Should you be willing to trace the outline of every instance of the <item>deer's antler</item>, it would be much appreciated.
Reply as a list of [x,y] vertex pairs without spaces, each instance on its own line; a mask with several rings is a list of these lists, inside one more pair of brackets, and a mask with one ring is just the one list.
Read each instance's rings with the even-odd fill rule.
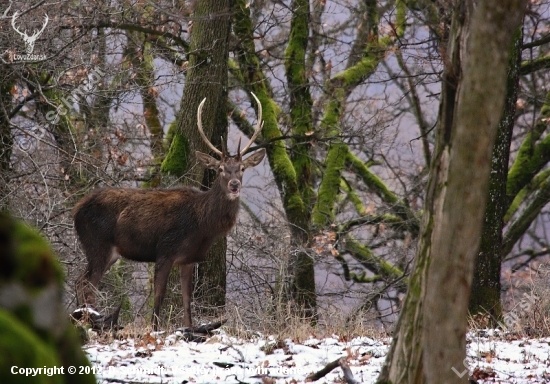
[[203,140],[212,151],[217,154],[221,157],[223,158],[224,156],[223,152],[217,149],[208,139],[205,134],[203,130],[202,123],[202,111],[205,101],[206,103],[206,98],[204,98],[199,105],[197,112],[197,120],[198,130],[200,135]]
[[258,106],[258,118],[257,123],[254,134],[253,135],[245,146],[239,153],[238,155],[242,157],[244,155],[245,155],[248,150],[252,144],[256,139],[261,131],[263,127],[262,114],[262,106],[259,100],[254,93],[251,92],[251,94],[255,100]]
[[[240,139],[239,142],[237,152],[237,157],[241,157],[246,154],[246,153],[252,144],[256,139],[261,131],[263,127],[262,114],[262,106],[259,100],[254,93],[251,92],[251,94],[255,100],[258,106],[258,119],[254,134],[252,136],[249,141],[241,151],[240,148]],[[204,98],[199,105],[197,113],[197,123],[199,132],[203,140],[207,145],[210,149],[223,158],[224,153],[216,148],[208,139],[205,134],[203,130],[202,123],[202,110],[207,98]]]

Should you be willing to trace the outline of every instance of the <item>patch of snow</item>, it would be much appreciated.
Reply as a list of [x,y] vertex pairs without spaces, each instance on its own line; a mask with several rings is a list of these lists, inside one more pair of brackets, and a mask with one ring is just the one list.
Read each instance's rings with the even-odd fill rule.
[[519,337],[492,330],[489,332],[482,331],[480,337],[470,334],[467,355],[467,361],[470,371],[479,383],[487,383],[500,382],[521,384],[526,383],[550,383],[550,338],[532,339]]
[[[93,364],[99,383],[109,383],[114,381],[177,384],[188,382],[199,383],[214,383],[218,382],[233,383],[261,383],[266,376],[274,379],[273,383],[304,382],[307,376],[322,369],[329,363],[345,356],[356,381],[364,383],[375,383],[389,348],[390,339],[376,340],[365,336],[344,341],[336,335],[323,339],[313,338],[300,342],[289,339],[279,342],[272,336],[263,336],[247,341],[232,337],[221,331],[204,343],[186,342],[176,333],[165,336],[155,334],[156,344],[131,339],[114,341],[110,344],[89,344],[84,348]],[[515,339],[501,332],[490,330],[483,330],[468,334],[467,362],[468,373],[481,383],[539,383],[550,382],[550,339]],[[343,375],[341,368],[336,368],[317,383],[328,383],[341,382]],[[467,369],[461,366],[455,369],[459,373]]]

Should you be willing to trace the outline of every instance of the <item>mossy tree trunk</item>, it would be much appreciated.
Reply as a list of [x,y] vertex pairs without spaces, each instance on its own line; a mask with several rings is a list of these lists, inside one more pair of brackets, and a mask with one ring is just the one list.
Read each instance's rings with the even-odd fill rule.
[[409,281],[409,288],[386,363],[377,382],[384,383],[458,383],[467,381],[467,375],[457,376],[464,368],[467,309],[475,260],[478,250],[483,220],[484,206],[487,199],[492,150],[504,104],[506,70],[509,50],[501,48],[511,46],[513,33],[519,25],[526,1],[499,1],[491,0],[470,2],[457,2],[454,7],[448,46],[446,50],[436,148],[431,167],[421,235],[414,269]]
[[[78,150],[85,152],[84,148],[78,149],[74,146],[75,142],[83,143],[83,137],[88,131],[81,121],[87,121],[87,119],[79,116],[75,110],[64,106],[61,100],[66,99],[68,95],[56,88],[52,88],[42,92],[49,102],[43,102],[40,99],[37,104],[37,108],[46,118],[49,116],[58,116],[55,120],[49,121],[48,128],[52,135],[56,144],[60,149],[60,173],[64,175],[60,180],[60,186],[70,197],[70,202],[74,203],[85,194],[89,192],[90,186],[88,184],[93,176],[88,174],[86,166],[82,167],[74,161]],[[51,78],[44,76],[41,86],[44,88],[51,85]],[[96,142],[89,150],[96,151],[98,147]],[[58,109],[62,111],[63,115],[58,115]],[[101,128],[95,125],[93,129],[99,130]],[[57,110],[52,104],[60,106]],[[89,159],[96,159],[94,156]],[[106,118],[109,118],[107,113]]]
[[[311,153],[311,145],[308,135],[313,131],[312,112],[312,102],[306,70],[306,54],[309,38],[309,21],[310,9],[309,0],[294,0],[291,5],[293,14],[288,45],[285,54],[285,70],[290,92],[290,115],[293,133],[297,138],[293,140],[293,150],[291,156],[292,163],[296,173],[298,190],[305,206],[310,208],[312,199],[314,195],[313,188]],[[290,266],[291,282],[291,295],[295,302],[305,310],[304,316],[314,319],[316,315],[316,296],[314,266],[314,259],[303,250],[303,245],[308,245],[310,232],[309,223],[309,209],[293,224],[298,226],[293,236],[298,249]]]
[[[550,200],[550,171],[544,167],[550,162],[550,135],[543,136],[548,127],[547,121],[550,116],[550,91],[546,96],[540,110],[540,114],[534,125],[533,129],[527,133],[520,146],[515,160],[509,170],[506,191],[509,206],[504,216],[504,221],[507,226],[503,237],[502,252],[502,258],[506,257],[512,250],[517,241],[522,237],[542,210]],[[522,75],[526,66],[525,61],[522,65]]]
[[544,168],[550,160],[550,135],[543,135],[547,130],[547,120],[550,115],[550,94],[546,95],[533,129],[523,139],[512,165],[508,171],[510,137],[513,126],[516,102],[517,82],[520,75],[527,75],[549,65],[547,62],[533,61],[520,62],[522,46],[519,41],[512,51],[507,87],[507,100],[493,156],[493,169],[491,175],[490,192],[484,227],[470,304],[470,312],[475,313],[489,313],[494,322],[502,313],[500,298],[500,269],[502,260],[509,254],[516,243],[523,236],[544,207],[550,200],[550,171]]
[[160,167],[164,155],[163,138],[164,134],[162,125],[159,116],[159,110],[157,104],[157,100],[158,92],[155,86],[155,80],[154,57],[152,51],[151,43],[147,41],[147,37],[144,33],[127,31],[128,43],[126,50],[127,55],[132,65],[132,69],[136,75],[135,80],[139,88],[139,92],[142,99],[142,110],[145,123],[150,135],[150,147],[153,163],[149,171],[148,179],[143,187],[159,187],[161,179]]
[[[170,147],[161,167],[163,173],[178,176],[186,175],[186,180],[192,184],[207,183],[204,187],[209,187],[214,178],[197,167],[194,154],[196,150],[208,153],[207,146],[202,140],[197,129],[197,107],[203,98],[207,98],[203,111],[202,119],[205,133],[214,145],[221,149],[221,138],[227,141],[227,119],[226,110],[228,70],[228,50],[232,4],[232,0],[208,0],[195,3],[193,31],[191,35],[188,70],[175,131]],[[206,308],[219,308],[225,306],[226,278],[226,239],[220,239],[211,249],[205,261],[199,265],[199,290],[196,295],[200,304]]]
[[[300,187],[296,168],[287,152],[284,141],[276,139],[267,149],[267,157],[277,185],[292,235],[292,242],[298,251],[289,255],[288,263],[291,267],[291,280],[285,288],[298,307],[302,307],[312,315],[315,304],[315,289],[313,263],[309,255],[301,251],[307,244],[309,232],[308,210],[302,194],[308,191],[304,184]],[[264,126],[262,136],[264,140],[271,140],[284,136],[278,126],[281,110],[273,100],[268,80],[261,70],[260,61],[256,53],[253,37],[253,26],[250,16],[250,10],[245,0],[239,0],[236,5],[235,20],[235,33],[240,40],[237,50],[237,59],[244,88],[255,93],[261,102],[263,109]],[[303,23],[303,18],[308,16],[302,5],[301,13],[294,17],[292,27],[295,41],[286,53],[286,62],[287,78],[291,76],[294,83],[292,91],[293,102],[302,110],[293,115],[295,129],[307,129],[311,118],[302,108],[308,103],[308,91],[299,88],[305,86],[303,74],[298,73],[303,69],[304,34],[310,33]],[[307,144],[302,147],[296,158],[304,160]],[[307,160],[300,169],[308,169]],[[299,3],[294,3],[293,7],[300,7]],[[306,182],[307,177],[301,181]]]
[[[161,176],[160,167],[165,154],[165,147],[163,143],[164,131],[160,120],[159,109],[157,103],[157,98],[159,94],[155,82],[156,77],[155,72],[153,43],[156,41],[151,36],[144,32],[132,29],[126,30],[127,44],[125,50],[125,59],[124,67],[130,75],[129,77],[137,84],[142,101],[142,109],[144,122],[150,136],[150,142],[149,146],[151,151],[152,163],[148,171],[147,180],[143,183],[143,187],[159,187],[161,184]],[[158,17],[153,6],[146,3],[137,4],[127,1],[125,6],[129,8],[138,8],[142,19],[151,22]]]
[[469,305],[470,314],[489,314],[492,325],[496,325],[502,315],[502,307],[500,298],[501,290],[501,269],[504,217],[509,205],[506,193],[510,148],[515,119],[517,94],[521,62],[521,56],[522,34],[520,29],[511,50],[506,87],[506,98],[503,115],[500,121],[496,140],[493,148],[488,198],[486,207],[479,252],[477,257]]
[[378,22],[377,1],[369,0],[366,4],[366,17],[369,21],[365,24],[370,30],[366,33],[368,37],[363,44],[362,56],[360,60],[351,60],[348,68],[332,77],[328,85],[329,100],[321,122],[321,128],[323,136],[332,139],[325,161],[325,168],[318,192],[317,200],[312,212],[312,222],[314,227],[319,228],[325,227],[333,222],[334,218],[333,210],[339,190],[341,176],[344,169],[349,150],[348,146],[341,139],[342,130],[340,126],[340,120],[345,108],[346,100],[356,86],[361,84],[373,73],[384,58],[386,53],[394,44],[396,39],[403,36],[405,29],[406,5],[404,1],[396,1],[395,31],[388,35],[378,36]]
[[[348,146],[342,139],[342,130],[340,122],[344,114],[347,96],[370,76],[404,31],[406,11],[405,2],[398,1],[394,25],[397,27],[385,36],[378,36],[378,9],[376,1],[369,1],[363,10],[363,17],[369,21],[366,28],[361,28],[355,50],[360,55],[349,61],[347,69],[330,78],[325,111],[318,133],[314,131],[311,114],[312,107],[308,81],[308,66],[315,61],[315,49],[310,50],[307,58],[308,44],[317,45],[317,36],[310,37],[310,17],[316,18],[321,5],[317,4],[312,15],[309,2],[295,0],[291,3],[292,17],[289,43],[285,52],[285,67],[290,93],[290,118],[293,137],[292,156],[288,154],[284,141],[277,139],[283,136],[278,127],[281,110],[274,102],[268,80],[261,70],[260,61],[255,51],[249,5],[245,0],[237,2],[237,11],[235,15],[235,32],[240,42],[237,50],[238,78],[246,90],[255,92],[263,103],[265,124],[262,137],[266,141],[272,140],[268,148],[268,157],[290,226],[294,242],[298,249],[308,244],[312,228],[321,229],[334,222],[334,207],[339,197],[342,173],[350,152]],[[314,285],[313,259],[304,252],[297,251],[290,256],[289,264],[293,265],[291,291],[297,304],[306,307],[313,303]],[[313,189],[315,182],[312,176],[315,172],[309,159],[312,155],[309,140],[330,138],[330,147],[324,163],[323,175],[317,197]]]

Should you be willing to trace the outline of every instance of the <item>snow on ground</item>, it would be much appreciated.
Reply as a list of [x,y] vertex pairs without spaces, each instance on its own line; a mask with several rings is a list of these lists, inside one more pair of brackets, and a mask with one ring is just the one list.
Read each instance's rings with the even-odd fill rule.
[[[522,337],[509,333],[504,333],[497,330],[480,330],[475,333],[468,334],[467,366],[471,367],[470,374],[481,383],[550,383],[550,338],[531,339]],[[456,370],[460,373],[466,368],[458,366]]]
[[[121,382],[168,383],[218,383],[302,383],[310,373],[319,371],[329,363],[345,356],[356,381],[363,383],[375,383],[390,344],[390,339],[376,340],[366,337],[360,337],[348,340],[335,336],[322,339],[311,338],[300,343],[289,340],[276,340],[272,337],[258,337],[247,341],[229,336],[222,331],[204,343],[184,342],[178,333],[167,336],[148,336],[139,340],[115,340],[111,344],[91,343],[84,347],[91,361],[100,383]],[[464,367],[452,367],[457,375],[471,374],[480,383],[550,383],[550,338],[542,339],[517,338],[491,330],[483,330],[468,334],[467,373]],[[322,383],[343,383],[343,370],[338,367],[317,382]]]

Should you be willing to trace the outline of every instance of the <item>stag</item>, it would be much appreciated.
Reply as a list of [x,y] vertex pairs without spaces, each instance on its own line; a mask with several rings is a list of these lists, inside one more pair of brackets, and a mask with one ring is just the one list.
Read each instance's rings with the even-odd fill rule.
[[153,328],[158,330],[160,309],[165,294],[168,276],[174,264],[179,267],[184,314],[183,326],[192,327],[191,304],[194,264],[204,261],[208,251],[216,239],[227,234],[236,223],[243,174],[246,169],[258,165],[265,156],[265,149],[260,149],[247,158],[242,159],[262,129],[262,107],[256,96],[252,94],[258,106],[258,122],[252,137],[241,151],[239,142],[236,156],[232,157],[216,148],[203,133],[201,115],[206,98],[199,105],[197,115],[198,132],[206,144],[221,160],[216,159],[196,150],[196,158],[208,168],[215,170],[219,173],[210,190],[202,191],[189,187],[170,189],[147,190],[123,188],[97,190],[80,200],[73,210],[75,228],[87,259],[87,268],[77,282],[77,299],[80,304],[95,306],[95,290],[104,273],[121,257],[134,261],[155,263],[154,272],[154,293]]
[[26,30],[22,32],[16,27],[15,22],[18,17],[18,12],[15,12],[12,17],[11,24],[13,28],[18,34],[22,36],[25,44],[27,54],[32,54],[34,50],[34,46],[37,39],[42,33],[45,29],[48,23],[49,19],[48,15],[46,13],[43,27],[39,30],[35,29],[33,34],[29,36]]

